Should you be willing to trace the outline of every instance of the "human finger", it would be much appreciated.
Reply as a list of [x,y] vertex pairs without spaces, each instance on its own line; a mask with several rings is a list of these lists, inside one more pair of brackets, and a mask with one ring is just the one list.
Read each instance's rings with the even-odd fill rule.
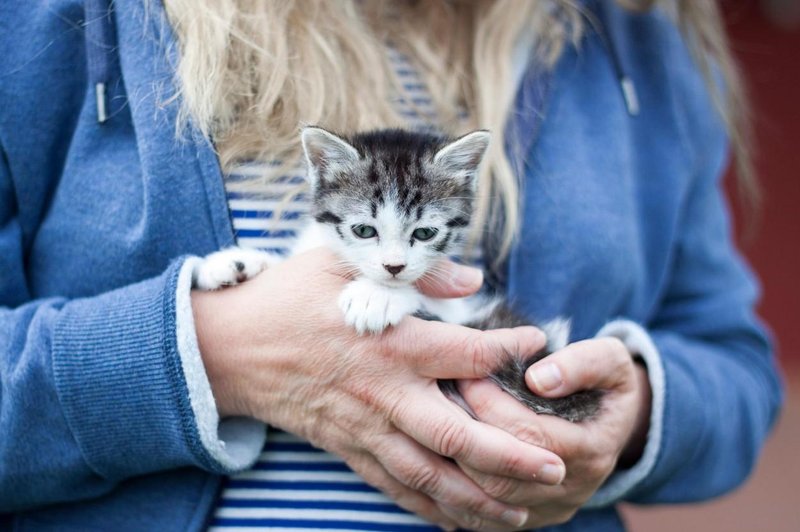
[[[619,441],[628,431],[607,415],[603,423],[574,423],[552,415],[536,414],[489,382],[459,382],[459,390],[470,405],[479,419],[509,432],[519,439],[547,448],[560,457],[566,465],[564,480],[559,486],[563,486],[578,479],[581,484],[596,486],[598,479],[605,478],[612,469],[619,451]],[[487,482],[481,477],[469,474],[488,494],[511,504],[519,504],[524,500],[511,481],[492,478]],[[532,485],[523,490],[534,498],[553,492],[546,484],[538,488]]]
[[592,389],[612,389],[630,383],[633,372],[633,360],[623,343],[616,338],[608,337],[573,343],[535,363],[525,372],[525,379],[528,386],[534,393],[547,397],[562,397],[581,390]]
[[[474,420],[460,408],[442,395],[435,382],[431,382],[432,393],[416,392],[410,393],[406,392],[399,395],[390,416],[391,422],[403,432],[438,455],[446,456],[487,473],[508,476],[525,480],[529,480],[541,475],[542,469],[547,464],[563,467],[563,461],[554,453],[522,441],[503,430]],[[541,481],[545,482],[551,478],[546,477]]]
[[443,514],[453,520],[465,523],[460,525],[459,530],[479,530],[483,532],[506,532],[515,530],[519,530],[522,525],[511,525],[501,521],[493,520],[466,513],[462,510],[457,508],[453,508],[442,505],[441,507]]
[[476,485],[454,464],[420,445],[402,433],[397,433],[383,439],[376,455],[378,459],[388,473],[411,489],[423,493],[438,503],[442,509],[446,507],[457,509],[458,514],[447,513],[460,527],[473,529],[476,522],[493,521],[501,521],[512,526],[520,526],[528,519],[528,513],[525,508],[513,506],[496,501],[485,493]]
[[380,339],[392,356],[403,359],[420,376],[442,379],[466,379],[486,377],[506,362],[509,357],[525,357],[536,353],[545,345],[546,339],[541,330],[530,326],[482,331],[452,324],[408,318],[392,329],[384,333]]
[[425,275],[416,282],[418,289],[427,296],[439,298],[452,298],[463,297],[473,294],[479,290],[483,282],[483,274],[481,270],[476,268],[458,264],[448,260],[444,260],[439,262]]
[[553,464],[557,469],[546,468],[539,474],[551,478],[564,478],[566,471],[558,469],[567,457],[562,455],[568,450],[583,444],[586,439],[585,430],[582,426],[551,415],[537,414],[518,401],[489,380],[467,380],[458,382],[459,392],[480,421],[506,431],[521,440],[538,447],[548,449],[560,458],[562,462]]

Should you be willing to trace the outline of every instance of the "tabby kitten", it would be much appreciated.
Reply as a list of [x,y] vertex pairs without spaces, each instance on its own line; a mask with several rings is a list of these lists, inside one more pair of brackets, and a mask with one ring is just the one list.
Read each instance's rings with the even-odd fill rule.
[[[360,274],[344,288],[338,302],[347,323],[359,333],[379,333],[411,314],[481,329],[490,329],[531,324],[514,313],[501,298],[479,295],[458,299],[436,299],[419,294],[413,283],[435,268],[436,262],[460,251],[470,224],[479,167],[489,143],[490,133],[480,130],[456,139],[395,129],[358,134],[346,139],[318,127],[305,127],[301,135],[312,193],[311,220],[302,232],[292,253],[327,245]],[[525,384],[524,372],[534,362],[567,344],[569,332],[568,323],[558,319],[542,327],[548,335],[548,347],[523,362],[509,355],[507,363],[490,377],[500,387],[538,413],[552,414],[575,422],[592,417],[600,408],[600,391],[582,391],[565,398],[549,399],[534,395]],[[194,272],[195,287],[208,290],[242,282],[282,258],[252,249],[232,248],[209,255]],[[458,392],[455,381],[440,381],[440,390],[472,414]]]

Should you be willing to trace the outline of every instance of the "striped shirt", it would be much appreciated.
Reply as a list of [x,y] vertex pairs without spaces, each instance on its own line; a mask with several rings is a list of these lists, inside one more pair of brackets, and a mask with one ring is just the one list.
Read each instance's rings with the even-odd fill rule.
[[[316,448],[293,435],[270,428],[264,450],[253,468],[227,479],[212,520],[211,531],[227,531],[259,528],[263,530],[308,530],[431,531],[439,529],[397,506],[393,501],[364,482],[339,457]],[[287,203],[283,202],[285,195],[304,183],[305,168],[301,165],[256,191],[249,182],[255,176],[264,175],[264,163],[237,166],[226,178],[226,192],[238,246],[259,248],[282,254],[288,254],[309,209],[309,197],[305,194],[298,194]],[[388,52],[402,89],[396,100],[398,110],[408,121],[408,128],[431,130],[435,121],[435,112],[425,85],[406,57],[390,48]],[[281,212],[279,219],[275,219],[276,212]],[[275,161],[266,165],[279,166]]]

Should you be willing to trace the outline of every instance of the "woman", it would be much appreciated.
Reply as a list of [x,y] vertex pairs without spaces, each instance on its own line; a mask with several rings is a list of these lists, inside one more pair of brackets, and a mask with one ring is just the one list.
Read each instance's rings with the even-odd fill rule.
[[[282,452],[312,453],[304,439],[337,457],[402,508],[444,528],[514,529],[566,523],[560,529],[620,529],[615,501],[662,502],[703,499],[733,488],[745,477],[778,410],[780,389],[768,343],[753,313],[755,284],[730,243],[727,217],[718,186],[726,155],[725,126],[741,156],[745,155],[732,103],[718,121],[713,102],[725,94],[702,81],[710,53],[727,74],[731,68],[713,7],[681,2],[688,46],[664,9],[635,13],[610,2],[471,2],[390,4],[366,3],[166,2],[166,11],[157,3],[61,0],[46,7],[14,5],[0,23],[0,91],[5,107],[0,113],[1,335],[0,508],[17,528],[194,529],[213,524],[388,529],[425,526],[351,478],[338,484],[282,485],[275,456]],[[483,333],[409,318],[379,338],[356,338],[343,324],[333,303],[345,280],[325,272],[335,258],[323,249],[296,257],[233,290],[191,293],[192,258],[234,243],[228,204],[242,197],[236,183],[245,162],[279,162],[264,178],[267,188],[291,173],[298,154],[296,129],[301,120],[347,131],[418,121],[452,132],[477,126],[493,129],[495,140],[483,180],[482,218],[492,235],[480,241],[494,278],[531,318],[572,317],[575,343],[534,367],[526,377],[534,392],[556,396],[584,388],[604,388],[604,412],[593,422],[575,425],[528,412],[482,380],[502,353],[537,351],[544,338],[530,327]],[[421,287],[440,296],[459,296],[478,290],[480,274],[452,264],[450,285]],[[437,393],[435,378],[457,378],[480,421],[472,420]],[[287,433],[270,434],[258,474],[235,475],[260,458],[266,423]],[[371,496],[344,507],[347,489]],[[301,478],[309,461],[291,466],[292,481]],[[737,102],[736,80],[729,77],[727,97]]]

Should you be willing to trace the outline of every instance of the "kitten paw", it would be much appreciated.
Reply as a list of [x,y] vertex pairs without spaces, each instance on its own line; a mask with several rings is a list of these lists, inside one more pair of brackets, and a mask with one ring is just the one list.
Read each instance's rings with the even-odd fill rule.
[[254,277],[269,266],[280,261],[277,257],[258,250],[233,247],[207,255],[195,269],[193,273],[193,286],[201,290],[215,290],[223,287],[236,285]]
[[339,297],[338,303],[345,316],[346,323],[355,328],[358,334],[371,333],[379,333],[391,325],[396,325],[406,316],[415,312],[421,307],[421,295],[410,287],[390,288],[363,279],[350,282]]

